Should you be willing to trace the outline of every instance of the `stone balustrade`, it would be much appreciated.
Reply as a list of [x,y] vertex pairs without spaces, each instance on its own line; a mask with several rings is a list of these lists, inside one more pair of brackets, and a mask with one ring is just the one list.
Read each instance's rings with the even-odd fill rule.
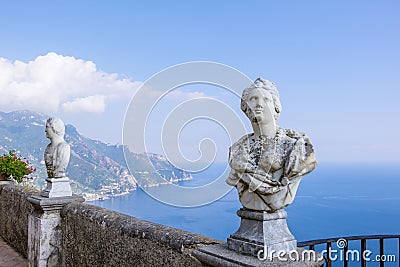
[[17,251],[26,258],[28,257],[27,251],[28,243],[28,216],[34,212],[34,208],[31,203],[27,200],[31,195],[39,194],[39,192],[34,190],[24,190],[20,187],[0,185],[0,236]]
[[[202,264],[192,255],[196,249],[209,245],[221,243],[220,241],[174,228],[150,222],[91,205],[76,202],[65,205],[60,211],[61,219],[60,244],[58,265],[65,266],[201,266]],[[25,257],[28,257],[28,247],[29,237],[28,230],[29,216],[35,215],[35,206],[27,199],[40,195],[37,191],[24,189],[10,185],[0,185],[0,236]],[[41,266],[42,264],[30,262],[30,266]],[[42,265],[50,266],[54,263],[48,262]]]
[[220,241],[203,236],[136,218],[92,205],[81,203],[83,199],[78,196],[59,198],[44,198],[39,196],[41,192],[11,185],[0,185],[0,236],[19,253],[28,259],[29,265],[33,267],[52,266],[271,266],[319,266],[324,261],[302,258],[296,262],[286,261],[261,261],[257,257],[239,254]]

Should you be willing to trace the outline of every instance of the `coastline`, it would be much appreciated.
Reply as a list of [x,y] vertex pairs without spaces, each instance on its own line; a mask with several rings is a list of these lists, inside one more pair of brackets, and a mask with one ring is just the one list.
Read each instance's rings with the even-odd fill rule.
[[[86,201],[90,202],[100,200],[100,201],[105,200],[116,197],[124,196],[129,194],[137,190],[138,186],[137,183],[134,188],[135,189],[128,190],[121,192],[113,193],[115,188],[107,188],[107,190],[99,190],[102,192],[98,193],[82,193],[82,195]],[[140,186],[144,188],[149,188],[156,187],[168,184],[171,184],[183,181],[193,180],[193,176],[188,176],[188,177],[172,179],[169,180],[161,183],[151,184],[144,186]]]

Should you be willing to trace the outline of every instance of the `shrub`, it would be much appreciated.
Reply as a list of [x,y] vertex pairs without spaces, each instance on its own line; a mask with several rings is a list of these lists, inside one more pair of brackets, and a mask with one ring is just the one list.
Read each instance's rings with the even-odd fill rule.
[[8,154],[4,154],[3,156],[0,156],[0,174],[3,179],[14,180],[19,183],[28,178],[28,176],[36,171],[36,169],[33,165],[29,163],[29,161],[24,158],[18,157],[16,156],[15,151],[11,150]]

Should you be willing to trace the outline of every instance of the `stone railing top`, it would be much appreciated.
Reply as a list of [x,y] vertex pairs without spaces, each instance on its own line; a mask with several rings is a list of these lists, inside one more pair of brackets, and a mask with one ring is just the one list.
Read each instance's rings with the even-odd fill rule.
[[182,253],[186,249],[195,249],[203,246],[222,243],[221,241],[197,234],[155,223],[147,221],[92,205],[72,203],[68,205],[62,210],[61,215],[62,217],[66,217],[69,213],[80,214],[86,218],[96,223],[105,227],[114,229],[118,232],[136,238],[141,238],[151,240],[162,244],[172,248]]

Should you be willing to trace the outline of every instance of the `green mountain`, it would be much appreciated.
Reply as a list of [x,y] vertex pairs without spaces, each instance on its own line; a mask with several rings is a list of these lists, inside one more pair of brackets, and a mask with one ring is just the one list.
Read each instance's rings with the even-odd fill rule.
[[[157,186],[167,181],[174,182],[180,180],[192,179],[189,173],[173,167],[162,155],[152,154],[142,154],[132,153],[122,146],[106,144],[100,141],[93,140],[80,135],[75,127],[71,125],[66,125],[65,141],[71,146],[71,156],[69,165],[66,172],[71,181],[71,187],[75,193],[83,194],[88,198],[97,198],[126,193],[136,189],[138,180],[141,186]],[[0,112],[0,154],[6,153],[10,150],[16,150],[17,154],[27,158],[37,169],[34,185],[39,188],[45,185],[45,179],[47,175],[43,159],[44,150],[49,142],[44,133],[47,116],[43,114],[29,111],[16,111],[8,113]],[[124,148],[131,167],[131,173],[128,171],[124,155]]]

